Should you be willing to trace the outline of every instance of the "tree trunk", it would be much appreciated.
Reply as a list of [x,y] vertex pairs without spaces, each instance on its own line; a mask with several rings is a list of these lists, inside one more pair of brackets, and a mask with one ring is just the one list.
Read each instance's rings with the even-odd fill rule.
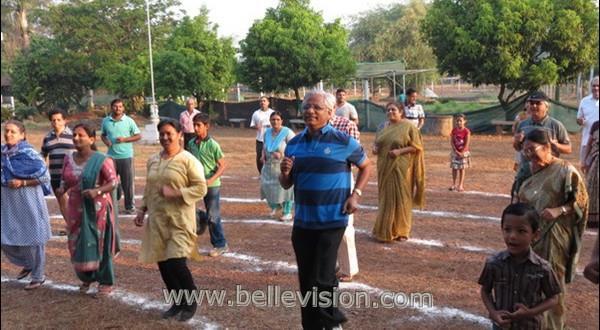
[[296,115],[298,118],[301,112],[301,102],[300,98],[299,89],[298,87],[294,87],[294,91],[296,100]]
[[28,28],[27,13],[26,9],[21,6],[21,7],[17,9],[17,19],[19,23],[19,27],[21,35],[23,42],[23,48],[29,48],[30,42],[29,33]]
[[558,102],[560,101],[560,85],[558,82],[555,86],[554,100]]

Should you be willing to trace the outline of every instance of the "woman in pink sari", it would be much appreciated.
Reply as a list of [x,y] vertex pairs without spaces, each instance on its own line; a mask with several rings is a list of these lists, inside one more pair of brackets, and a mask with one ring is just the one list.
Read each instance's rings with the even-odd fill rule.
[[66,218],[68,237],[68,246],[75,272],[81,281],[80,292],[87,292],[91,283],[98,282],[98,295],[107,295],[111,292],[114,281],[113,257],[119,252],[118,231],[116,223],[116,211],[114,210],[112,193],[117,184],[117,176],[112,159],[97,151],[94,143],[96,138],[95,130],[85,124],[77,124],[73,130],[74,137],[73,141],[77,151],[70,155],[66,155],[63,169],[61,187],[57,190],[57,194],[68,193],[68,200]]

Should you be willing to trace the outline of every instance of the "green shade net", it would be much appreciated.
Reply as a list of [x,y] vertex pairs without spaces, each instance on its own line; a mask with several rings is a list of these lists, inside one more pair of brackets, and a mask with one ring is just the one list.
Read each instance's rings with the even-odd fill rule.
[[[467,118],[467,125],[472,132],[477,133],[490,133],[495,132],[495,126],[491,124],[491,120],[507,120],[512,121],[520,111],[524,109],[525,101],[529,94],[524,94],[511,101],[507,106],[508,111],[506,111],[499,105],[497,105],[467,112],[465,114]],[[384,107],[371,102],[362,100],[364,101],[350,101],[356,108],[359,115],[360,127],[360,131],[375,131],[379,124],[386,120],[386,113]],[[562,122],[570,133],[574,133],[579,132],[579,127],[576,122],[577,109],[554,100],[550,100],[551,104],[549,114],[554,118]],[[455,115],[452,113],[439,113],[438,115]],[[425,104],[424,109],[427,117],[427,109]]]
[[[523,109],[527,94],[518,97],[508,104],[506,111],[499,105],[484,108],[464,113],[468,121],[467,125],[474,133],[490,133],[495,132],[495,126],[491,124],[491,120],[514,120],[518,112]],[[259,108],[258,100],[244,102],[226,102],[214,101],[204,102],[201,110],[210,113],[213,120],[219,124],[227,125],[230,118],[242,118],[247,119],[249,124],[253,112]],[[384,106],[376,104],[370,101],[360,100],[354,100],[349,102],[355,106],[359,116],[360,125],[359,130],[367,132],[374,132],[381,123],[386,120],[386,112]],[[579,127],[576,122],[577,109],[561,103],[551,100],[550,115],[563,123],[569,132],[574,133],[579,132]],[[294,99],[286,99],[270,97],[270,107],[281,112],[284,120],[284,125],[289,125],[289,119],[302,118],[297,110],[299,105]],[[159,116],[164,117],[170,117],[178,120],[181,112],[185,110],[184,106],[168,101],[159,106]],[[451,113],[439,113],[435,115],[455,115]],[[427,104],[424,108],[427,117]]]

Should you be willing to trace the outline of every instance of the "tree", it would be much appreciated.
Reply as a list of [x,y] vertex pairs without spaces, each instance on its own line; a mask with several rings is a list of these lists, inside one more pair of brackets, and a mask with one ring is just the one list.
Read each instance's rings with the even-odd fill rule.
[[85,92],[81,78],[81,73],[84,69],[85,63],[82,62],[70,52],[65,50],[53,39],[46,37],[33,37],[29,48],[22,50],[15,59],[11,67],[12,84],[14,96],[24,104],[35,107],[41,110],[48,110],[52,107],[78,103]]
[[50,0],[3,0],[1,3],[2,14],[1,25],[3,36],[2,46],[3,60],[11,61],[21,49],[30,47],[30,34],[38,27],[34,24],[31,24],[31,14],[36,17],[35,13],[46,7],[50,2]]
[[[51,6],[43,22],[49,27],[53,36],[62,47],[72,53],[74,58],[87,64],[82,72],[84,87],[89,90],[104,87],[126,98],[131,98],[134,106],[141,104],[137,100],[145,95],[149,85],[147,59],[148,47],[145,0],[73,0]],[[175,13],[171,8],[179,3],[175,0],[155,0],[150,3],[150,11],[154,49],[160,49],[175,25]]]
[[268,9],[263,19],[255,22],[250,29],[246,38],[239,43],[242,56],[239,68],[240,79],[256,90],[265,91],[282,91],[288,89],[293,89],[297,100],[299,100],[299,89],[304,86],[311,86],[326,78],[336,82],[347,80],[355,72],[355,63],[351,56],[347,43],[347,33],[338,20],[330,24],[325,24],[321,15],[310,8],[308,0],[281,0],[277,7]]
[[[352,19],[350,34],[350,48],[356,60],[362,62],[378,62],[404,60],[408,69],[425,69],[436,68],[436,59],[432,50],[424,39],[420,30],[420,26],[427,12],[427,8],[422,0],[413,0],[406,5],[400,4],[394,4],[387,7],[379,7],[361,14]],[[437,73],[423,73],[418,80],[423,82],[434,77]],[[409,85],[417,86],[417,78],[411,75],[407,77]]]
[[438,67],[441,71],[459,75],[463,79],[476,85],[485,84],[495,84],[501,87],[497,98],[504,107],[519,90],[528,91],[536,89],[542,85],[565,81],[572,78],[596,62],[598,55],[598,9],[593,1],[587,0],[506,0],[502,1],[482,0],[435,0],[427,14],[422,29],[438,58]]
[[198,16],[193,18],[184,17],[176,27],[163,50],[157,53],[155,65],[156,77],[156,90],[158,95],[166,97],[173,97],[184,94],[193,95],[198,99],[222,99],[227,89],[234,81],[235,52],[230,38],[218,38],[215,25],[211,26],[208,20],[208,12],[204,7]]

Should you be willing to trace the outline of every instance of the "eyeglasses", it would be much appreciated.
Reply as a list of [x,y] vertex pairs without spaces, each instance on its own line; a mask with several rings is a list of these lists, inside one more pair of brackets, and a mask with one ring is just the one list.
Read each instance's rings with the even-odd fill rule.
[[522,150],[523,152],[526,156],[530,156],[536,153],[542,146],[540,145],[537,146],[532,148],[524,149]]
[[323,111],[327,109],[326,107],[323,107],[319,105],[313,104],[305,104],[301,106],[304,111],[311,109],[309,108],[313,108],[316,111]]
[[530,105],[534,105],[539,106],[542,102],[543,101],[530,100],[532,101],[528,101],[528,102]]

